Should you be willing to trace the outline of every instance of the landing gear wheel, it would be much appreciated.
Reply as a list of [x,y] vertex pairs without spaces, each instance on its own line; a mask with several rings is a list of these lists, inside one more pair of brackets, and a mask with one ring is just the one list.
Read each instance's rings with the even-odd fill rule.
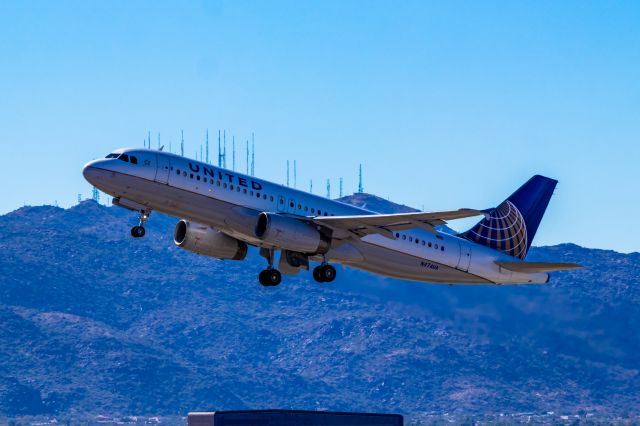
[[324,282],[331,282],[335,280],[336,276],[336,269],[332,266],[327,264],[327,265],[322,266],[322,270],[321,271]]
[[281,282],[281,273],[276,269],[267,269],[260,272],[259,276],[259,280],[260,284],[266,287],[269,286],[278,286]]
[[324,282],[322,271],[322,266],[318,266],[313,269],[313,277],[315,281],[320,283]]
[[335,280],[336,275],[336,271],[334,267],[328,264],[320,265],[313,269],[313,276],[314,280],[321,283],[326,282],[331,282]]
[[144,227],[142,226],[135,226],[131,228],[131,235],[135,238],[140,238],[144,236],[146,232]]

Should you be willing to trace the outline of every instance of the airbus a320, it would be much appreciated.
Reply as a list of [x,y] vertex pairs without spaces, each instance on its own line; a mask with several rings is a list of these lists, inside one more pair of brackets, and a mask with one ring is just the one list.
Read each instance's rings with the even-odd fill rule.
[[[382,214],[159,150],[139,149],[119,149],[84,166],[83,174],[88,182],[113,197],[113,204],[138,212],[139,224],[131,229],[131,235],[137,239],[145,235],[145,224],[154,210],[179,218],[174,230],[174,241],[178,247],[213,258],[241,261],[246,258],[249,246],[256,246],[268,265],[258,276],[263,287],[281,284],[282,274],[293,274],[310,269],[310,261],[319,262],[311,272],[316,282],[332,282],[336,277],[335,263],[395,278],[433,283],[464,284],[517,284],[548,283],[552,271],[580,268],[578,264],[530,262],[525,261],[538,227],[556,186],[556,180],[536,175],[495,208],[480,210],[464,208],[450,211]],[[457,234],[442,231],[440,226],[449,220],[480,216],[479,222],[468,231]]]

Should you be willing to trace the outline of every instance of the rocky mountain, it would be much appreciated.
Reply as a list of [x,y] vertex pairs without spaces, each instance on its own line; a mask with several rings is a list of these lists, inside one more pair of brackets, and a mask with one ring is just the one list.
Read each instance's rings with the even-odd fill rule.
[[391,202],[375,195],[366,193],[354,193],[354,194],[338,198],[337,201],[349,204],[375,212],[382,213],[404,213],[417,212],[418,210],[408,206]]
[[279,287],[261,288],[256,279],[265,262],[253,251],[246,262],[220,261],[184,252],[173,245],[171,235],[176,219],[153,213],[145,239],[131,239],[129,229],[136,221],[132,212],[87,201],[67,210],[49,206],[22,208],[0,217],[0,416],[109,414],[184,415],[187,411],[244,408],[288,408],[401,412],[415,421],[446,413],[475,416],[522,412],[631,417],[640,415],[640,339],[636,336],[640,317],[640,255],[584,248],[569,244],[535,248],[530,258],[583,263],[585,269],[554,274],[549,286],[441,286],[391,280],[350,269],[338,268],[338,279],[332,284],[316,284],[308,273],[286,278]]

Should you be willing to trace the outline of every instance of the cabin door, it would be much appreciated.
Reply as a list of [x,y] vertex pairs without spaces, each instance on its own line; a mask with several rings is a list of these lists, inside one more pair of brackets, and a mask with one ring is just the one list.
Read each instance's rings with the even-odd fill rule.
[[469,267],[471,259],[471,244],[463,241],[460,245],[460,256],[458,264],[457,269],[461,270],[465,272],[468,272]]
[[156,154],[157,160],[157,168],[156,172],[155,181],[160,183],[167,184],[170,171],[170,156],[159,153]]

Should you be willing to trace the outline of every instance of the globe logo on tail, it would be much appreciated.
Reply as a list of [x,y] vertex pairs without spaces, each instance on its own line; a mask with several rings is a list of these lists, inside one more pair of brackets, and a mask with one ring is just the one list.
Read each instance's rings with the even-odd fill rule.
[[524,259],[528,250],[528,241],[526,224],[523,216],[513,203],[507,200],[491,211],[490,215],[464,234],[464,237],[475,242],[506,253],[517,258]]

